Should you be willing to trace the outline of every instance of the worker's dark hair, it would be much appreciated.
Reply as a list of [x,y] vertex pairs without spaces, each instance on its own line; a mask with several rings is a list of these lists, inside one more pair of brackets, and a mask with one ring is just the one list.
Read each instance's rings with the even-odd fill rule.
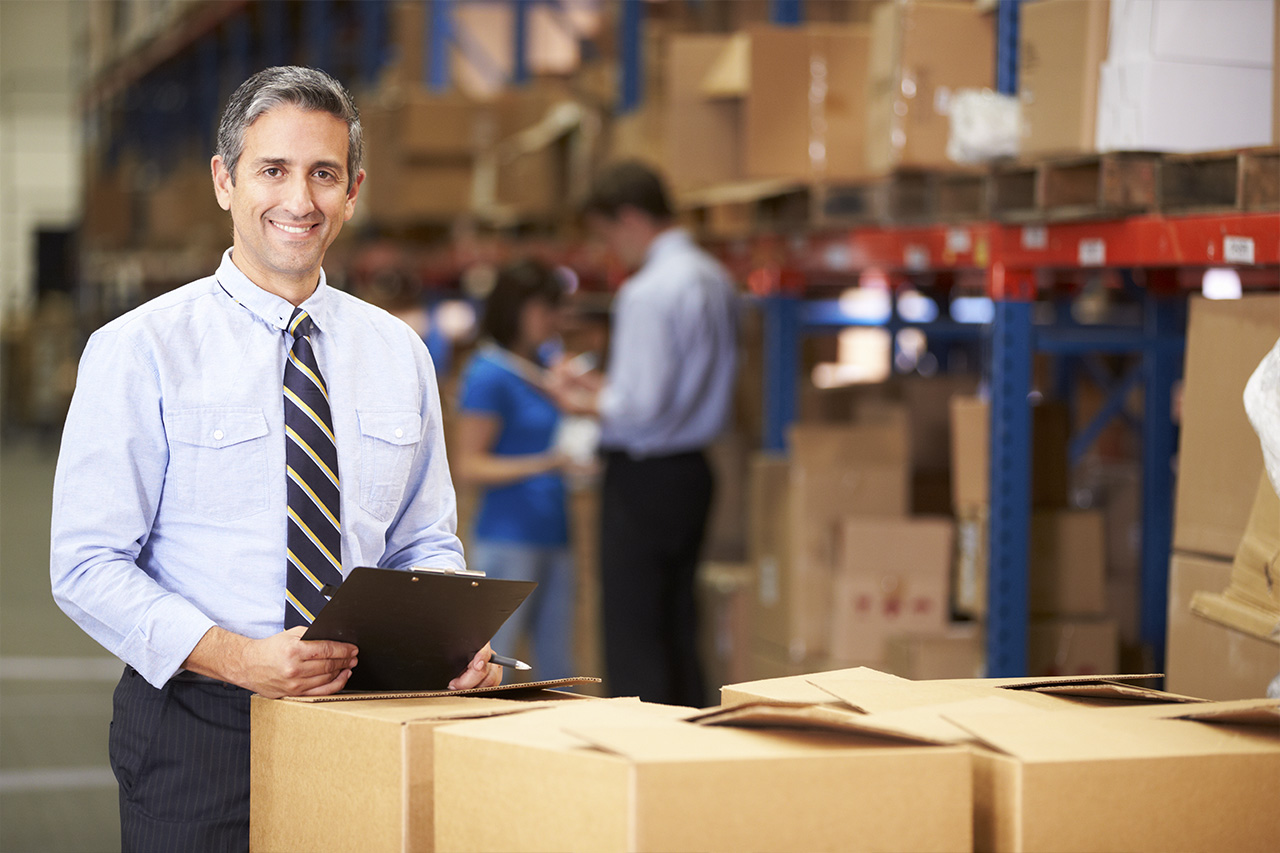
[[617,219],[622,209],[626,207],[634,208],[660,222],[669,220],[673,213],[668,193],[660,176],[646,165],[635,161],[626,161],[607,167],[596,179],[582,209],[584,216],[599,216],[612,220]]
[[244,81],[230,97],[220,121],[215,144],[215,154],[221,157],[234,185],[238,163],[243,151],[247,129],[262,115],[278,106],[293,105],[307,111],[325,112],[343,121],[348,127],[347,181],[349,190],[354,184],[362,164],[363,152],[363,133],[358,111],[350,92],[333,77],[318,69],[294,66],[265,68]]
[[481,334],[506,349],[512,349],[517,343],[520,332],[520,318],[526,304],[533,300],[540,300],[554,307],[559,305],[564,294],[564,284],[556,272],[538,261],[522,260],[505,266],[499,271],[495,285],[486,301],[480,330]]

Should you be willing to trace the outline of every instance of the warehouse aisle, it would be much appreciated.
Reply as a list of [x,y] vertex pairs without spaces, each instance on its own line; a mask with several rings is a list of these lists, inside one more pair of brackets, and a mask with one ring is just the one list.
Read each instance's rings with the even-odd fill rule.
[[122,667],[59,611],[49,591],[48,544],[51,498],[56,449],[50,442],[21,437],[0,445],[0,852],[5,853],[104,853],[120,849],[115,781],[108,766],[107,738],[112,692]]

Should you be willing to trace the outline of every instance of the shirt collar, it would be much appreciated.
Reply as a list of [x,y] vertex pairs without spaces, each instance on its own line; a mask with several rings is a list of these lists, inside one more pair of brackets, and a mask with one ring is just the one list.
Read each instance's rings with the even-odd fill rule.
[[646,264],[660,255],[665,254],[688,245],[693,241],[685,229],[678,227],[669,227],[653,239],[646,252],[645,260]]
[[[295,307],[287,300],[256,285],[232,261],[232,248],[225,251],[215,276],[219,284],[234,301],[246,308],[270,326],[279,330],[286,329]],[[315,291],[301,306],[311,318],[316,328],[323,329],[329,316],[330,302],[325,273],[321,268],[319,283]]]

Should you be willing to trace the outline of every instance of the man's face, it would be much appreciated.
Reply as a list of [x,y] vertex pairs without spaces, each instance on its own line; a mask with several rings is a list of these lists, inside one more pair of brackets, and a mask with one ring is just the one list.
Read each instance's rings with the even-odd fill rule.
[[304,298],[317,283],[324,254],[352,213],[364,171],[359,173],[348,191],[349,177],[347,173],[348,129],[343,121],[325,112],[303,110],[293,105],[281,105],[260,116],[246,131],[244,148],[236,170],[235,182],[219,156],[211,160],[215,189],[220,206],[232,213],[234,233],[233,262],[257,285],[287,298],[300,295]]
[[651,235],[646,229],[642,215],[630,208],[623,208],[614,218],[594,213],[587,217],[587,226],[591,233],[609,247],[615,254],[620,262],[628,269],[637,269],[642,265]]

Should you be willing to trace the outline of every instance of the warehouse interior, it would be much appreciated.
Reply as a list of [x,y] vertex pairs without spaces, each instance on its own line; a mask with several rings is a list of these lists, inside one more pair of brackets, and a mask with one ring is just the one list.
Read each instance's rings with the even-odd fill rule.
[[[209,179],[218,117],[233,89],[259,69],[292,63],[327,70],[353,93],[364,126],[366,179],[352,217],[323,258],[327,283],[402,318],[426,344],[436,371],[450,467],[457,473],[467,367],[485,351],[482,308],[504,266],[532,257],[564,283],[559,351],[604,362],[617,293],[634,271],[591,232],[580,208],[607,165],[639,160],[664,176],[680,227],[724,267],[738,292],[737,370],[726,427],[706,450],[717,483],[695,583],[706,711],[526,697],[533,710],[466,710],[413,700],[254,704],[263,726],[342,732],[359,764],[305,764],[292,741],[254,746],[253,849],[1043,849],[1265,849],[1280,827],[1265,781],[1280,771],[1280,456],[1266,456],[1268,417],[1245,409],[1248,384],[1276,417],[1272,455],[1280,444],[1280,0],[3,0],[0,12],[0,851],[119,851],[119,795],[106,740],[122,664],[61,612],[50,593],[50,518],[59,445],[86,340],[105,323],[215,269],[233,237]],[[600,468],[588,460],[564,480],[575,589],[570,631],[576,676],[601,677]],[[307,810],[287,782],[258,770],[274,763],[335,792],[324,815]],[[458,536],[469,549],[485,488],[455,476]],[[466,792],[478,789],[511,807],[478,830]],[[572,688],[586,697],[614,697],[607,681]],[[1062,712],[1061,725],[1031,725],[1031,713]],[[1138,830],[1117,811],[1149,809]]]

